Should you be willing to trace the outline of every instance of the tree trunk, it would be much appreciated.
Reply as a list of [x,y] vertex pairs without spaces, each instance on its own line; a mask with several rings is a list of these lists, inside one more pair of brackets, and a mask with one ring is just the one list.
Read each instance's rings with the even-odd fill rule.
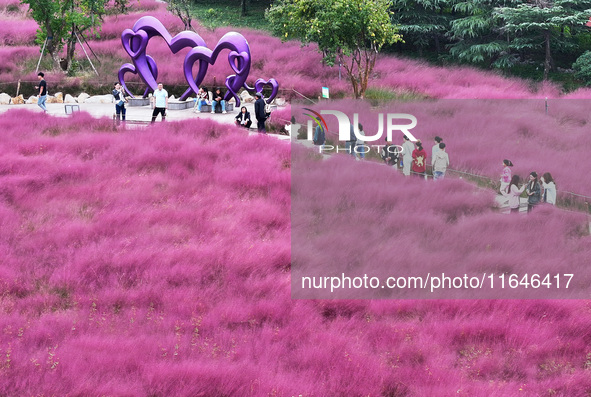
[[47,37],[46,50],[50,55],[53,61],[54,67],[56,69],[60,68],[60,62],[59,55],[57,52],[56,43],[53,37],[53,31],[51,28],[49,21],[47,21],[46,24]]
[[547,80],[548,78],[549,72],[551,68],[552,60],[551,52],[550,47],[550,31],[545,29],[544,33],[545,45],[545,54],[544,69],[544,73],[543,80]]
[[246,7],[246,0],[241,0],[241,17],[245,17],[246,15],[247,10]]

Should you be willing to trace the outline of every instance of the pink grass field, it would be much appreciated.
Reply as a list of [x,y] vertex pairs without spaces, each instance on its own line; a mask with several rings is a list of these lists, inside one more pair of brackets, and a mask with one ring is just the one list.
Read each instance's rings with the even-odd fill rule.
[[[588,301],[346,301],[292,301],[290,294],[290,146],[267,136],[247,137],[243,131],[208,121],[158,124],[145,130],[112,133],[110,119],[94,120],[84,113],[67,120],[14,110],[1,116],[0,195],[0,242],[3,254],[0,266],[0,372],[0,389],[7,396],[34,395],[219,396],[223,395],[282,396],[368,395],[387,396],[459,395],[476,396],[584,396],[590,392],[591,314]],[[580,233],[585,221],[578,213],[565,217],[551,208],[531,216],[539,231],[522,240],[528,229],[527,220],[491,213],[491,193],[481,193],[476,200],[471,197],[472,186],[454,179],[419,190],[422,181],[403,181],[398,174],[390,173],[391,191],[366,197],[396,205],[396,213],[404,213],[434,240],[442,255],[479,261],[478,249],[491,235],[493,248],[485,261],[506,261],[508,250],[522,261],[530,248],[556,256],[551,247],[566,245],[560,257],[578,269],[589,256],[589,236]],[[334,186],[345,186],[352,172],[362,180],[364,165],[336,157],[342,171]],[[469,244],[455,245],[451,236],[437,237],[454,216],[459,220],[450,230],[468,236]],[[488,233],[474,233],[461,222],[467,222]],[[415,231],[401,241],[421,246],[421,241],[412,242]],[[426,250],[411,249],[416,255],[429,255]],[[379,206],[369,216],[381,217]]]
[[[310,259],[299,271],[327,269],[323,258],[348,260],[367,247],[352,235],[341,241],[331,235],[300,241],[307,225],[296,222],[324,219],[327,230],[349,227],[379,240],[389,250],[401,250],[401,261],[390,251],[373,253],[381,261],[409,273],[422,273],[430,264],[457,273],[480,271],[536,271],[574,273],[580,291],[591,254],[586,215],[545,207],[528,216],[504,216],[493,209],[493,193],[451,177],[437,185],[406,179],[382,166],[351,161],[344,154],[325,162],[327,169],[338,169],[325,186],[321,167],[311,169],[309,176],[321,185],[308,189],[309,206],[293,178],[309,175],[294,172],[294,162],[314,168],[308,152],[292,149],[288,144],[266,136],[248,136],[243,130],[203,120],[160,124],[144,129],[113,132],[111,122],[82,113],[70,118],[55,118],[23,110],[11,110],[0,117],[0,396],[370,396],[583,397],[591,395],[591,306],[589,300],[292,300],[293,260]],[[511,158],[516,174],[551,171],[560,190],[590,195],[588,88],[564,95],[553,85],[536,85],[469,68],[443,68],[383,55],[376,65],[372,87],[414,92],[445,100],[433,104],[393,103],[392,108],[418,116],[417,134],[430,154],[433,135],[443,136],[454,168],[498,179],[502,159]],[[240,28],[252,47],[253,62],[249,84],[257,78],[276,78],[282,86],[281,95],[296,99],[291,87],[314,99],[326,85],[334,95],[350,92],[346,81],[338,82],[338,69],[321,66],[318,51],[295,42],[283,43],[263,32]],[[33,73],[22,74],[23,64],[35,64],[40,50],[32,44],[33,22],[23,13],[4,12],[19,1],[0,0],[0,81],[35,80]],[[174,34],[181,29],[180,21],[166,12],[164,4],[145,0],[131,6],[129,15],[106,17],[99,37],[90,44],[103,61],[97,81],[114,81],[118,66],[129,61],[117,37],[143,15],[157,16]],[[178,69],[183,58],[169,56],[165,43],[156,39],[149,44],[165,84],[183,83]],[[346,224],[317,215],[337,210],[352,196],[368,209]],[[482,112],[482,101],[455,101],[459,99],[518,99],[551,97],[548,117],[544,115],[543,102],[488,101],[488,112]],[[222,83],[229,66],[219,62],[210,68],[205,84]],[[49,85],[60,83],[78,94],[79,80],[48,72]],[[351,112],[367,110],[369,105],[349,100],[325,103]],[[229,28],[211,30],[196,29],[212,46]],[[278,129],[291,116],[291,106],[274,113],[270,121]],[[361,120],[369,132],[377,128],[375,118]],[[292,241],[302,244],[292,259]]]

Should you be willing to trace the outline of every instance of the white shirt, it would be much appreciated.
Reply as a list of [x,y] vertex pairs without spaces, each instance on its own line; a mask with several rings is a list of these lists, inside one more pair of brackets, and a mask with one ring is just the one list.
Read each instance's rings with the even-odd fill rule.
[[166,99],[168,98],[168,94],[166,90],[164,89],[160,90],[158,89],[154,91],[155,103],[155,107],[160,108],[165,108],[166,106]]

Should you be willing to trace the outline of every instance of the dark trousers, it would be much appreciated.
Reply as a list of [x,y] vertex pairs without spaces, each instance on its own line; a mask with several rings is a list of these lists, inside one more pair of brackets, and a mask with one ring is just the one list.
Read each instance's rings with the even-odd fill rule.
[[265,126],[265,119],[257,119],[257,128],[258,132],[266,133]]
[[118,123],[121,119],[124,121],[126,120],[126,110],[125,105],[121,105],[116,104],[116,115]]
[[166,113],[166,108],[155,107],[152,114],[152,121],[150,122],[154,123],[158,114],[161,114],[162,118],[162,121],[165,121]]

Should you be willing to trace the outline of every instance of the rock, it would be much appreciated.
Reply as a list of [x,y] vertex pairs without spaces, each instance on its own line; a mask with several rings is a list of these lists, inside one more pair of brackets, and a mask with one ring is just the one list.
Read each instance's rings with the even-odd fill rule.
[[11,96],[5,93],[1,93],[0,96],[0,105],[6,105],[10,104]]
[[64,101],[64,103],[76,103],[76,99],[69,94],[66,94]]
[[176,96],[172,95],[169,97],[169,101],[173,101],[177,99],[174,97]]
[[85,101],[90,97],[89,95],[85,93],[81,93],[77,98],[77,102],[80,103],[85,103]]
[[54,97],[57,102],[54,103],[63,103],[63,94],[61,92],[57,92],[54,96]]
[[27,99],[26,104],[37,104],[38,99],[37,96],[32,96]]
[[241,100],[246,103],[254,102],[255,99],[246,91],[243,91],[240,95]]
[[19,96],[12,98],[11,99],[11,104],[24,104],[25,102],[23,95],[19,95]]
[[95,104],[102,103],[112,103],[113,101],[113,97],[110,93],[106,95],[100,95],[92,96],[87,99],[86,99],[85,103]]
[[50,104],[59,103],[58,99],[54,96],[50,95],[48,95],[46,101],[46,103]]

